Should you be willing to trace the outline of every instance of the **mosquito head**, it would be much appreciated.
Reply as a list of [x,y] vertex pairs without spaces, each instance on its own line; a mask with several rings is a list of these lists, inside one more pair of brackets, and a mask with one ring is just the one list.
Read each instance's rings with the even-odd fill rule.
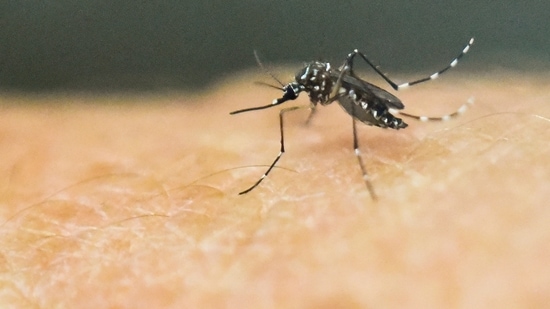
[[266,109],[271,107],[276,106],[290,100],[294,100],[298,97],[300,92],[306,90],[305,86],[301,83],[297,81],[291,82],[285,85],[269,71],[264,67],[257,54],[255,50],[254,53],[255,57],[259,66],[265,71],[276,81],[280,84],[282,88],[266,83],[262,82],[257,82],[257,84],[274,88],[279,89],[283,91],[282,97],[274,100],[271,104],[267,105],[237,110],[229,113],[232,115],[246,112]]
[[300,92],[304,90],[304,89],[303,85],[302,85],[297,82],[291,82],[282,88],[283,92],[283,96],[281,98],[277,99],[272,103],[275,104],[280,104],[289,100],[294,100],[298,97]]

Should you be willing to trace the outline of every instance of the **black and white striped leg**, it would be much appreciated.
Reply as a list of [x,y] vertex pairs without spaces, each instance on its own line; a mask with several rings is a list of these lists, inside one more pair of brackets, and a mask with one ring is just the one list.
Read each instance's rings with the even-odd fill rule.
[[307,108],[310,106],[294,106],[296,107],[291,107],[283,109],[279,112],[280,126],[280,145],[281,145],[279,153],[266,172],[259,178],[257,182],[247,189],[239,193],[239,195],[245,194],[251,191],[259,185],[268,175],[282,156],[285,151],[284,140],[284,132],[283,117],[284,113],[291,111],[297,110],[303,108]]
[[460,59],[468,52],[471,46],[474,42],[474,38],[471,38],[467,44],[462,50],[460,54],[451,61],[448,66],[434,73],[429,76],[410,82],[403,83],[398,85],[390,79],[376,66],[362,53],[356,50],[349,54],[343,67],[342,66],[341,74],[338,81],[340,81],[345,71],[353,75],[353,60],[356,55],[358,55],[371,67],[375,70],[377,74],[381,76],[394,90],[401,90],[417,84],[436,79],[442,74],[451,68],[455,67]]
[[362,177],[365,182],[368,191],[371,196],[371,198],[375,201],[377,200],[377,196],[375,192],[369,176],[363,162],[360,149],[359,146],[356,125],[356,121],[354,117],[352,117],[353,131],[353,146],[355,155],[357,158],[362,173]]
[[452,113],[446,115],[434,117],[414,115],[397,110],[391,109],[392,114],[397,115],[397,114],[423,122],[436,121],[447,121],[457,117],[463,114],[474,102],[474,98],[472,96],[468,101]]

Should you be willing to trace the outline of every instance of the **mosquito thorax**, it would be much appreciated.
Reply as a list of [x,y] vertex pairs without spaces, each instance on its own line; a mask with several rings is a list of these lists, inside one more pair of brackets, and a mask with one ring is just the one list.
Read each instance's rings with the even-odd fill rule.
[[295,75],[295,81],[302,85],[304,91],[308,92],[311,102],[315,104],[319,102],[327,102],[331,93],[333,84],[331,77],[331,63],[316,61],[309,63],[300,71]]

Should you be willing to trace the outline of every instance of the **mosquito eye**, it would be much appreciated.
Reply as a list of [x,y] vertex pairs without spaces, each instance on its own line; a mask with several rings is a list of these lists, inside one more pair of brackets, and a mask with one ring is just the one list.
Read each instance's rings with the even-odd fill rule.
[[299,89],[293,85],[286,85],[288,86],[284,87],[284,91],[283,98],[287,100],[293,100],[297,98],[298,97]]

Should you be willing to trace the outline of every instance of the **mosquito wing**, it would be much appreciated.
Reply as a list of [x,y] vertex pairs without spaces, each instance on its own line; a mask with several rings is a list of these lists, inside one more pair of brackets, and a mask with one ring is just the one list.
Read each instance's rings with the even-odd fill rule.
[[358,96],[363,100],[369,102],[375,103],[382,104],[390,108],[399,109],[403,109],[404,106],[400,99],[385,90],[367,82],[359,78],[354,75],[349,74],[345,74],[342,78],[342,87],[349,89],[353,89]]
[[399,109],[403,109],[404,105],[399,99],[388,92],[376,86],[361,80],[353,76],[347,75],[342,77],[342,82],[341,86],[348,90],[353,90],[355,94],[354,98],[348,94],[341,94],[337,99],[340,106],[349,114],[356,119],[366,124],[386,128],[400,129],[408,126],[402,120],[393,116],[389,111],[390,108]]

